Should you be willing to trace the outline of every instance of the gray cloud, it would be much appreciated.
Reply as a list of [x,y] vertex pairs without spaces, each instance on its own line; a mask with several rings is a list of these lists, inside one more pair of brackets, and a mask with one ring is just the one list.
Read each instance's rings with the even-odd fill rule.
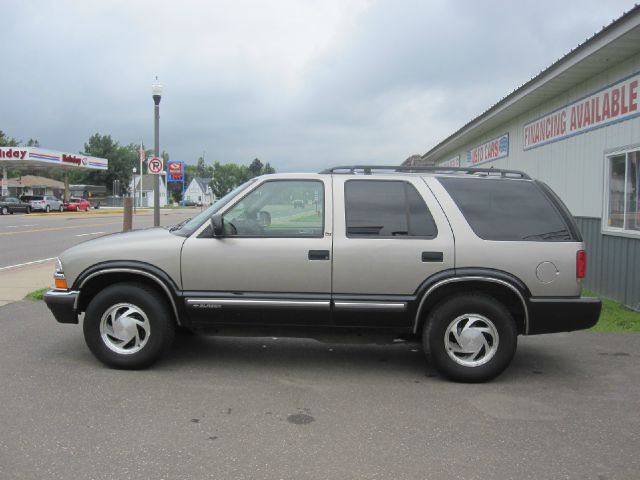
[[263,2],[220,0],[213,2],[128,2],[119,0],[99,2],[4,2],[0,43],[3,73],[0,77],[0,129],[15,137],[38,138],[43,146],[77,152],[93,132],[108,133],[122,143],[137,142],[153,143],[151,82],[157,73],[166,87],[161,106],[161,147],[177,158],[193,162],[205,150],[207,160],[246,162],[257,156],[284,171],[318,169],[341,163],[398,163],[411,154],[425,151],[634,5],[632,1],[510,2],[453,2],[333,0]]

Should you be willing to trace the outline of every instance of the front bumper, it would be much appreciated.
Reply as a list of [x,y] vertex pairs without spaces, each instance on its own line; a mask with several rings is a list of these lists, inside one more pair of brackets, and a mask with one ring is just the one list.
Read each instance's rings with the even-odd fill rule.
[[76,302],[79,292],[77,291],[66,291],[51,289],[44,294],[44,301],[58,322],[63,323],[79,324],[76,308]]
[[572,331],[591,328],[598,322],[602,305],[600,299],[587,297],[579,298],[538,298],[529,298],[528,304],[529,322],[528,335]]

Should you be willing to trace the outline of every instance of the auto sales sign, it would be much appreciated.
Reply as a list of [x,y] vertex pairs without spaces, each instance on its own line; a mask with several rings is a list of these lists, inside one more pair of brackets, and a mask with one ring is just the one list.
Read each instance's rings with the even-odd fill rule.
[[638,102],[638,84],[640,80],[640,71],[633,75],[606,87],[590,95],[543,116],[526,124],[523,131],[523,148],[526,150],[565,138],[576,135],[617,122],[629,119],[639,115]]
[[508,156],[509,148],[509,136],[507,132],[499,137],[495,138],[477,146],[467,151],[467,166],[473,166]]

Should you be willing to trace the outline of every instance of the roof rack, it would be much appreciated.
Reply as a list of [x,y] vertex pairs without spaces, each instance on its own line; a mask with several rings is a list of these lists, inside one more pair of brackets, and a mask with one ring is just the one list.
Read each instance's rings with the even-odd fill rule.
[[357,165],[351,166],[340,166],[327,169],[320,172],[322,174],[355,174],[359,173],[367,175],[371,174],[375,171],[380,172],[391,172],[414,173],[426,172],[435,173],[455,173],[484,176],[498,176],[502,178],[510,178],[531,179],[527,174],[521,171],[491,168],[459,167],[427,166],[405,166]]

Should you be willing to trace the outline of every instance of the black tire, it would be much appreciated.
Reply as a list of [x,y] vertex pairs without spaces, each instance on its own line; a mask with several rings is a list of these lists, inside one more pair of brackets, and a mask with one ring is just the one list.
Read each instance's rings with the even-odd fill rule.
[[6,207],[2,207],[1,212],[2,215],[7,215],[9,212],[8,208]]
[[32,207],[28,206],[26,208],[26,214],[30,214],[31,212],[31,208]]
[[[164,297],[155,290],[151,288],[130,283],[122,283],[109,286],[97,294],[91,301],[85,313],[83,328],[85,340],[89,348],[96,358],[109,367],[121,369],[140,369],[149,367],[159,359],[169,348],[173,342],[175,331],[175,323],[172,318],[169,307]],[[135,346],[131,346],[130,353],[119,353],[113,349],[118,340],[116,336],[108,337],[104,340],[101,331],[101,324],[104,316],[111,310],[116,310],[117,305],[126,305],[117,308],[128,309],[132,306],[146,317],[146,329],[137,326],[132,328],[137,330],[139,337],[143,338],[144,344],[137,351]],[[125,349],[132,343],[122,344]],[[121,313],[117,318],[125,316]],[[106,318],[106,328],[109,321]],[[132,338],[131,342],[136,343]]]
[[50,208],[49,205],[46,205],[45,210],[46,213],[49,213],[50,212]]
[[[504,305],[488,295],[477,293],[467,293],[448,297],[439,303],[428,316],[423,332],[423,346],[428,358],[440,373],[454,381],[469,383],[485,382],[494,378],[504,371],[513,359],[517,345],[517,328],[511,315]],[[456,346],[462,346],[461,350],[475,352],[470,354],[455,351]],[[468,327],[467,338],[462,336]],[[456,333],[447,330],[451,327]]]

